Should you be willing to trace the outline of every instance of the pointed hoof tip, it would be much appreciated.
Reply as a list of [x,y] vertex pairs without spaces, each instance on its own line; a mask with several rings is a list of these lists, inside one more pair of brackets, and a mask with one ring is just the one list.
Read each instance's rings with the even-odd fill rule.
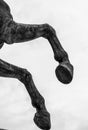
[[68,62],[66,63],[67,62],[64,62],[60,63],[60,65],[56,68],[55,72],[58,80],[63,83],[66,84],[68,84],[72,81],[73,77],[73,66],[69,63]]

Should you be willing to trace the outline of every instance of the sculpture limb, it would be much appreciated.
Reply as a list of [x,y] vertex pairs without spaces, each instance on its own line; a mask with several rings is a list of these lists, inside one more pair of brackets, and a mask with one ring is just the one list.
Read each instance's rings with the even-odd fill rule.
[[56,32],[51,26],[47,24],[35,25],[25,24],[17,23],[12,20],[11,20],[9,21],[8,21],[5,27],[3,35],[3,40],[8,44],[18,43],[28,41],[33,40],[37,38],[42,37],[48,40],[51,46],[54,53],[54,57],[57,62],[59,62],[59,66],[56,68],[55,73],[56,71],[56,75],[58,79],[58,80],[65,84],[67,84],[71,82],[73,78],[73,67],[69,60],[67,52],[64,50],[60,42],[57,37]]
[[33,107],[37,108],[36,109],[36,113],[34,117],[34,121],[38,127],[45,130],[45,129],[48,130],[50,129],[51,125],[50,119],[50,115],[47,110],[45,106],[45,101],[43,97],[42,95],[41,97],[41,95],[37,89],[33,81],[32,76],[27,70],[16,66],[8,63],[0,59],[0,77],[15,78],[22,82],[24,84],[27,91],[31,98],[31,100]]

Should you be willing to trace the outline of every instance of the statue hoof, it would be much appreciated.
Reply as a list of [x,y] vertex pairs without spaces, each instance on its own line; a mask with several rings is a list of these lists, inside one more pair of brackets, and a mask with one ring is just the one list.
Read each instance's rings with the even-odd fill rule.
[[37,126],[41,129],[45,130],[49,130],[51,127],[50,119],[50,115],[47,111],[41,110],[37,112],[36,112],[34,117],[34,121]]
[[62,64],[61,62],[57,68],[56,68],[55,72],[58,80],[63,83],[66,84],[68,84],[72,81],[73,77],[73,66],[68,62],[62,62]]

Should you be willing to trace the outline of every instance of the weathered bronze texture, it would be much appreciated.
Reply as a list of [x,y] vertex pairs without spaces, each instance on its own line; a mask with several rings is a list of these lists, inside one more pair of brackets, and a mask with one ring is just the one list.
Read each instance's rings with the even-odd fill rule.
[[[4,43],[9,44],[18,43],[33,40],[40,37],[47,39],[51,46],[54,53],[54,57],[57,62],[59,62],[59,64],[55,71],[56,75],[58,80],[65,84],[67,84],[71,82],[73,77],[73,67],[70,62],[68,56],[67,52],[65,51],[61,45],[61,44],[57,37],[56,32],[54,28],[48,24],[44,24],[36,25],[38,24],[33,25],[29,24],[16,23],[13,19],[13,18],[11,14],[9,6],[7,5],[5,1],[1,0],[0,1],[0,48],[2,48],[4,44]],[[37,89],[33,81],[31,73],[27,70],[8,63],[0,59],[0,76],[3,77],[15,78],[22,82],[25,86],[25,87],[31,98],[32,105],[36,108],[36,113],[34,117],[34,121],[35,123],[40,129],[49,130],[51,127],[50,115],[46,108],[44,99]]]

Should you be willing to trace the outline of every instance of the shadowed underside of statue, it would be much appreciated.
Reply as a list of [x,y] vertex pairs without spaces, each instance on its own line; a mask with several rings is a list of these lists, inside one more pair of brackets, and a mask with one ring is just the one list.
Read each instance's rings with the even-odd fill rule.
[[[60,42],[57,37],[56,32],[53,27],[48,24],[42,24],[36,25],[38,24],[32,24],[34,25],[28,24],[16,23],[13,19],[12,15],[11,15],[9,6],[2,0],[0,0],[0,47],[1,49],[5,42],[7,44],[19,43],[28,41],[33,40],[40,37],[47,39],[51,46],[53,51],[55,60],[58,62],[59,62],[59,64],[55,71],[57,78],[59,81],[65,84],[67,84],[71,82],[73,77],[73,67],[70,62],[68,56],[67,52],[64,50]],[[27,70],[8,63],[0,59],[0,76],[3,77],[15,78],[22,82],[25,86],[25,87],[31,98],[32,105],[36,108],[36,113],[34,117],[34,121],[37,126],[41,129],[48,130],[51,128],[50,115],[46,108],[44,99],[37,89],[32,78],[32,77],[31,73]]]

